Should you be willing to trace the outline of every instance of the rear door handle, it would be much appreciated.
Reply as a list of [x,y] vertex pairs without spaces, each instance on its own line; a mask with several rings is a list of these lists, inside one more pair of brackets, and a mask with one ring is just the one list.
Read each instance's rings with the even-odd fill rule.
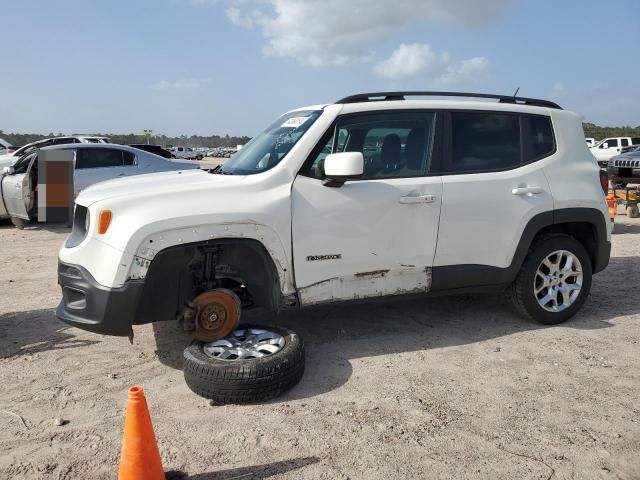
[[430,194],[424,194],[426,195],[408,196],[404,196],[399,198],[399,203],[404,204],[430,203],[433,203],[435,200],[435,196]]
[[528,186],[524,187],[521,187],[513,188],[511,192],[514,195],[520,195],[539,194],[543,192],[542,188],[538,186]]

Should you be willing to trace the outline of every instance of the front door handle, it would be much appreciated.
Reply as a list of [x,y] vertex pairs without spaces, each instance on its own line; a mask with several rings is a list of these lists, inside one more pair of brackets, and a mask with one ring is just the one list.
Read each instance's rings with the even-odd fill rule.
[[426,195],[408,196],[404,196],[399,198],[399,203],[404,204],[430,203],[433,203],[435,200],[435,196],[430,194],[424,194]]
[[543,192],[542,188],[538,186],[528,186],[524,187],[521,187],[513,188],[511,192],[514,195],[522,195],[539,194]]

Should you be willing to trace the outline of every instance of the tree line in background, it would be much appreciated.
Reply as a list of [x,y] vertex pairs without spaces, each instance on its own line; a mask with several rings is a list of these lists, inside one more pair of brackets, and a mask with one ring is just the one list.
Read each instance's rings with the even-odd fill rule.
[[583,129],[586,137],[601,140],[612,137],[640,137],[640,126],[634,127],[627,126],[625,127],[604,127],[598,126],[592,123],[583,123]]
[[[147,143],[164,146],[212,147],[233,147],[246,144],[251,138],[247,136],[222,136],[218,135],[204,136],[193,135],[189,136],[183,135],[176,137],[171,137],[164,135],[131,134],[97,134],[95,135],[108,137],[112,143],[121,144],[132,144]],[[627,126],[623,127],[604,127],[589,123],[583,123],[585,136],[600,139],[623,136],[640,137],[640,126],[634,127]],[[44,135],[38,134],[26,134],[6,133],[0,130],[0,137],[15,146],[21,146],[42,139],[58,136],[65,136],[61,133]]]
[[[92,135],[108,137],[111,143],[120,144],[135,144],[148,143],[163,146],[174,146],[205,147],[209,148],[218,147],[233,147],[246,144],[250,139],[250,137],[244,136],[231,136],[227,135],[223,136],[216,135],[206,136],[191,135],[191,136],[182,135],[178,137],[171,137],[164,135],[140,135],[131,133],[129,134],[90,134]],[[61,133],[55,134],[50,132],[48,135],[34,134],[28,134],[6,133],[0,130],[0,137],[15,146],[20,146],[40,140],[53,137],[67,135]]]

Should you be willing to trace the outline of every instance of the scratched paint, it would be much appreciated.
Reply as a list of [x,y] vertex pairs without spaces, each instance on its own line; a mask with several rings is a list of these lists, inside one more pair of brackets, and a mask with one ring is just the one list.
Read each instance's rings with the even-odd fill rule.
[[297,289],[301,305],[312,305],[336,301],[353,300],[385,296],[415,293],[427,293],[431,287],[431,268],[426,268],[402,268],[394,270],[380,270],[368,272],[363,272],[343,277],[336,277],[304,287]]

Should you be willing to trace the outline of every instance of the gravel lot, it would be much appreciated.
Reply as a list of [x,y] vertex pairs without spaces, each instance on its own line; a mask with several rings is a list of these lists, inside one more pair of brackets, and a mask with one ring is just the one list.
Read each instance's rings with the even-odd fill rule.
[[[180,368],[182,348],[189,341],[173,322],[137,327],[133,346],[126,338],[104,337],[65,326],[51,313],[60,298],[56,277],[56,252],[68,230],[44,226],[20,231],[8,224],[0,225],[0,455],[0,479],[116,479],[126,388],[139,383],[145,389],[168,478],[214,479],[247,478],[300,479],[452,478],[495,479],[640,479],[640,221],[617,217],[610,268],[594,278],[592,294],[581,314],[563,326],[547,328],[525,322],[509,312],[501,298],[468,296],[322,308],[284,315],[278,322],[297,330],[306,341],[308,365],[303,381],[285,396],[261,405],[213,407],[187,389]],[[69,421],[64,426],[54,426],[56,416]]]

